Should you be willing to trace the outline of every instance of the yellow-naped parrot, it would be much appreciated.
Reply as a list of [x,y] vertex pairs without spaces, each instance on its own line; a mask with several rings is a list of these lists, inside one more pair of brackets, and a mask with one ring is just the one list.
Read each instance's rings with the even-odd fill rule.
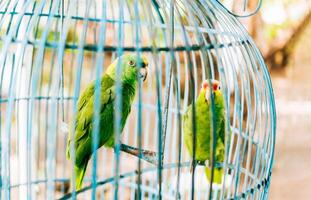
[[126,54],[116,59],[107,69],[101,77],[100,94],[100,107],[95,107],[95,81],[88,85],[87,87],[79,97],[77,105],[77,113],[73,124],[74,125],[73,142],[70,137],[69,133],[66,154],[68,159],[70,159],[70,148],[71,142],[74,144],[75,152],[75,157],[74,166],[76,177],[75,181],[76,187],[76,191],[80,189],[82,185],[88,162],[92,155],[93,151],[92,145],[93,141],[92,137],[94,114],[95,109],[100,109],[100,116],[98,140],[98,148],[104,145],[106,147],[114,148],[114,116],[116,92],[116,81],[117,67],[121,67],[120,77],[122,90],[122,105],[121,130],[122,132],[128,116],[131,110],[131,106],[134,99],[139,77],[144,81],[147,76],[147,70],[148,62],[145,56],[138,56],[130,54]]
[[[200,92],[195,102],[195,118],[196,136],[195,159],[196,160],[192,162],[199,161],[204,162],[210,159],[210,145],[211,133],[212,121],[211,114],[213,115],[215,122],[216,137],[215,162],[223,162],[224,158],[225,126],[225,114],[224,99],[218,80],[205,80],[202,84]],[[193,131],[192,118],[193,114],[192,105],[189,105],[183,117],[183,124],[184,142],[189,153],[192,158],[193,155],[193,138],[194,136]],[[220,184],[222,182],[223,170],[224,169],[214,168],[214,175],[213,182]],[[206,165],[205,171],[208,181],[211,177],[211,169]],[[211,103],[211,93],[214,99],[214,111],[212,114]]]

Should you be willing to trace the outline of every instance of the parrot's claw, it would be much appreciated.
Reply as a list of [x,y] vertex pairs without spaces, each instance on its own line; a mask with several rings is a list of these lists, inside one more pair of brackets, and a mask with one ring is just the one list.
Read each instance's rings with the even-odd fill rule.
[[209,160],[206,160],[204,163],[206,167],[207,167],[211,166],[209,164]]

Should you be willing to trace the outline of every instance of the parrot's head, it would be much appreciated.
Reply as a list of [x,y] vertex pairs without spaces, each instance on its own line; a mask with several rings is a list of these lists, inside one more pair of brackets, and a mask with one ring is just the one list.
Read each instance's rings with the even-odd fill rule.
[[220,88],[220,84],[219,81],[211,79],[212,80],[206,80],[202,82],[201,90],[202,96],[203,94],[205,98],[205,102],[206,101],[208,102],[210,98],[210,94],[215,95],[221,94]]
[[120,65],[121,69],[121,81],[124,82],[132,83],[136,82],[138,78],[140,78],[144,81],[146,80],[148,72],[148,61],[146,57],[142,55],[140,56],[135,55],[137,54],[125,54],[114,61],[108,68],[106,72],[109,75],[113,78],[115,78],[117,66]]

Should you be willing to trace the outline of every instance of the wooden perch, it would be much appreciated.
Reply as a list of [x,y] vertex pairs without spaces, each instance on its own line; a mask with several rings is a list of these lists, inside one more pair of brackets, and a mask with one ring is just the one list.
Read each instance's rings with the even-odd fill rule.
[[144,160],[154,165],[158,165],[157,154],[158,153],[153,152],[153,151],[136,148],[125,144],[120,143],[120,150],[127,153],[137,157],[140,159]]

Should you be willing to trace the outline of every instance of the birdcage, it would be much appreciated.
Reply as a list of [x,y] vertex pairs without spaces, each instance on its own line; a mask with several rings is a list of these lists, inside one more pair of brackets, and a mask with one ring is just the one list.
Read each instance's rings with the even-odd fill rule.
[[[152,0],[148,1],[128,0],[109,1],[101,0],[56,0],[50,1],[40,0],[8,1],[0,1],[0,31],[1,41],[0,72],[1,193],[2,199],[171,199],[263,199],[267,197],[271,175],[274,151],[276,121],[273,92],[269,74],[259,50],[236,17],[216,0]],[[73,174],[73,161],[67,160],[65,151],[69,128],[77,112],[78,97],[92,80],[99,87],[101,75],[114,60],[125,54],[132,54],[147,57],[149,64],[149,72],[146,82],[139,81],[135,99],[125,126],[122,132],[119,123],[122,109],[118,106],[122,100],[120,80],[116,79],[115,126],[115,148],[103,147],[95,151],[88,165],[82,189],[77,191],[70,185]],[[224,171],[221,185],[205,178],[203,170],[206,164],[198,163],[191,174],[191,156],[187,153],[183,139],[182,117],[186,109],[197,97],[203,80],[216,79],[220,81],[225,102],[225,149],[223,162],[217,162],[212,158],[216,151],[211,144],[211,158],[208,164],[213,168],[221,167]],[[94,113],[93,137],[97,138],[100,131],[97,125],[100,111]],[[100,104],[100,96],[99,89],[95,89],[95,106]]]

